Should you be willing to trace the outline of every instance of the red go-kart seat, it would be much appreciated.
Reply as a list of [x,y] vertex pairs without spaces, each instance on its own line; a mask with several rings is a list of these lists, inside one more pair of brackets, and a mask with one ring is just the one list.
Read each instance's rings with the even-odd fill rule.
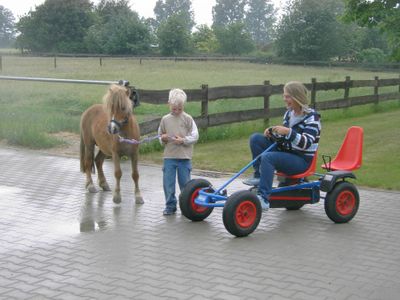
[[363,137],[363,128],[357,126],[353,126],[348,129],[345,137],[343,142],[335,158],[330,162],[325,162],[321,167],[328,170],[339,170],[350,171],[355,170],[361,167],[362,161]]
[[277,172],[276,175],[292,179],[298,179],[307,177],[312,175],[315,173],[317,160],[317,152],[315,152],[313,159],[308,169],[304,172],[299,174],[289,175],[285,174],[281,172]]

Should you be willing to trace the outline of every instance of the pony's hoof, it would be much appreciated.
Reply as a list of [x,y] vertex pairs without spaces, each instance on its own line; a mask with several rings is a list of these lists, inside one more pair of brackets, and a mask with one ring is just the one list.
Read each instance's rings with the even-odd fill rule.
[[120,204],[121,202],[121,196],[119,195],[114,195],[113,200],[114,203],[116,204]]
[[91,193],[97,193],[98,191],[94,185],[93,184],[89,184],[86,188],[88,192],[89,191]]
[[142,197],[140,196],[141,197],[136,197],[135,203],[138,204],[144,204],[144,201]]
[[107,183],[104,183],[99,186],[101,187],[103,191],[111,191],[111,189]]

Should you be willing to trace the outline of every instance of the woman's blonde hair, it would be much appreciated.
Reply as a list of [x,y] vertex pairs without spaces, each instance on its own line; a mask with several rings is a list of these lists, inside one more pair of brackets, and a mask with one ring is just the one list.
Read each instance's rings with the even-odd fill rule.
[[285,84],[284,88],[284,92],[287,94],[295,101],[301,106],[302,110],[306,112],[310,110],[309,105],[308,95],[308,91],[306,87],[305,87],[303,83],[296,81],[290,81]]

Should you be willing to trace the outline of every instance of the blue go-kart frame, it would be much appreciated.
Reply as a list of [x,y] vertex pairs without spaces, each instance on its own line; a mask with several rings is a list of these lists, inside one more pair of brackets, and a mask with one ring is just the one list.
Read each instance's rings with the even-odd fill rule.
[[[272,150],[279,144],[276,142],[244,167],[216,190],[209,181],[204,179],[193,179],[186,184],[179,198],[180,209],[183,215],[193,221],[201,221],[208,217],[215,207],[223,207],[223,222],[226,229],[234,236],[241,237],[251,234],[257,227],[260,221],[262,213],[261,205],[257,196],[257,186],[252,186],[247,190],[240,190],[228,196],[227,188],[230,184],[252,166],[255,161],[264,153]],[[269,200],[271,208],[285,208],[289,210],[299,210],[303,205],[318,203],[321,199],[325,199],[324,206],[327,216],[335,223],[347,223],[356,215],[359,205],[359,195],[357,189],[353,183],[347,181],[347,179],[356,179],[355,175],[350,171],[335,170],[324,174],[312,173],[317,179],[311,182],[301,179],[294,183],[273,188]]]

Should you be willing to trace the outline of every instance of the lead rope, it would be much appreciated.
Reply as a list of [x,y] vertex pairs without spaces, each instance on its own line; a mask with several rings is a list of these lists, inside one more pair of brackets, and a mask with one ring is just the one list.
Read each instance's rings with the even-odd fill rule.
[[[162,135],[157,135],[146,137],[138,141],[139,140],[123,138],[122,136],[118,135],[119,139],[119,142],[123,142],[131,144],[138,144],[147,143],[160,138],[161,136]],[[175,137],[173,136],[168,136],[168,139],[174,141],[175,139]]]
[[146,137],[140,140],[132,139],[128,139],[124,138],[119,135],[119,142],[123,142],[131,144],[138,144],[147,143],[157,139],[160,138],[160,135],[156,135],[148,137]]

